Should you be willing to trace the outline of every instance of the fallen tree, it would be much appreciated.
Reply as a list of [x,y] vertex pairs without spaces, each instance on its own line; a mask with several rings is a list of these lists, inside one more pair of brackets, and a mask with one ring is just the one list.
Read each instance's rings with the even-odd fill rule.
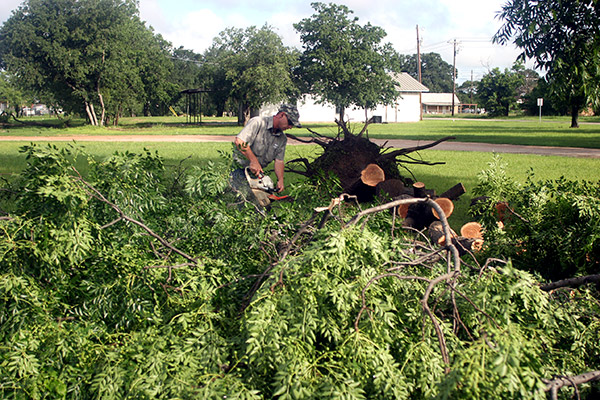
[[[222,171],[212,166],[183,179],[165,171],[159,157],[117,153],[102,163],[91,162],[89,173],[82,177],[72,169],[72,154],[50,147],[38,151],[33,145],[28,150],[28,165],[8,192],[16,196],[8,218],[0,220],[0,362],[1,388],[4,398],[21,398],[41,392],[57,397],[76,397],[230,398],[232,393],[246,399],[297,398],[383,398],[416,399],[444,398],[487,399],[510,398],[540,399],[576,388],[582,397],[594,398],[599,360],[600,305],[591,285],[582,286],[563,296],[542,290],[537,276],[518,269],[504,258],[480,260],[472,255],[460,256],[442,207],[433,197],[398,199],[364,209],[354,196],[324,197],[305,181],[297,186],[301,195],[295,203],[277,203],[268,218],[258,218],[255,208],[243,203],[231,208],[216,179],[228,179],[228,164]],[[405,230],[391,211],[404,205],[425,204],[435,210],[445,243],[434,243],[424,231]]]
[[[368,137],[368,121],[356,135],[344,121],[335,120],[339,129],[337,137],[329,137],[309,129],[313,136],[309,139],[303,139],[288,133],[287,136],[304,143],[314,143],[322,147],[323,153],[312,162],[305,158],[294,159],[287,162],[289,171],[311,178],[332,173],[339,179],[343,193],[356,196],[360,202],[372,200],[376,192],[377,185],[383,184],[387,181],[400,181],[406,186],[410,186],[414,181],[409,177],[402,176],[399,171],[399,164],[415,164],[434,165],[443,164],[443,162],[430,162],[410,156],[412,153],[431,148],[445,141],[455,139],[451,136],[445,137],[428,144],[408,148],[392,150],[371,141]],[[289,165],[301,165],[303,169]]]

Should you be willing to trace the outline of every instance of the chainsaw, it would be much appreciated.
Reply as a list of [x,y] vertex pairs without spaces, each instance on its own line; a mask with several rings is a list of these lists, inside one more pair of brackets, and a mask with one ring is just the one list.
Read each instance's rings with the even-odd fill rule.
[[258,176],[252,173],[249,167],[245,167],[245,175],[249,185],[258,201],[260,205],[265,207],[269,205],[271,201],[285,199],[290,196],[276,196],[277,190],[271,178],[267,175],[261,172]]

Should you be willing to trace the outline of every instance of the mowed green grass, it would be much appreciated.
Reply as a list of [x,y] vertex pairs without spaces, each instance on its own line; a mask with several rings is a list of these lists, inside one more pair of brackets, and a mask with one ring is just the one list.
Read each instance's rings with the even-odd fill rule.
[[[467,192],[456,204],[455,212],[450,218],[451,225],[456,229],[469,220],[468,208],[479,173],[488,167],[494,156],[492,153],[475,152],[456,152],[433,150],[426,150],[419,153],[423,160],[446,163],[442,165],[427,166],[423,165],[406,165],[416,180],[422,181],[429,187],[441,193],[457,183],[463,183]],[[141,153],[146,150],[159,153],[167,166],[176,166],[180,164],[184,167],[203,166],[209,161],[224,162],[219,152],[231,152],[231,143],[225,142],[184,143],[124,142],[84,142],[75,144],[98,160],[104,159],[116,151]],[[571,180],[584,180],[600,182],[600,160],[595,159],[513,154],[501,154],[502,159],[507,163],[507,173],[512,179],[523,183],[531,170],[538,181],[564,177]],[[0,143],[0,174],[10,180],[26,166],[25,155],[18,150],[29,143],[9,141]],[[315,145],[288,146],[286,157],[289,160],[299,157],[315,157],[319,155],[320,147]],[[299,177],[289,173],[286,177],[287,185],[293,184]],[[85,174],[86,170],[86,162],[81,158],[76,166]],[[66,147],[74,144],[65,142],[51,142],[58,147]],[[46,146],[48,143],[40,143],[39,146]],[[405,176],[411,176],[406,171]]]
[[[594,148],[600,148],[600,124],[598,118],[582,119],[580,128],[574,129],[570,128],[570,119],[563,117],[538,120],[534,118],[497,120],[473,119],[426,119],[420,122],[408,123],[370,124],[368,131],[369,137],[383,139],[400,139],[433,140],[448,136],[455,136],[455,141],[466,142],[483,142],[487,143]],[[58,129],[16,125],[0,129],[0,135],[9,136],[36,136],[117,135],[236,135],[241,129],[236,123],[234,118],[214,118],[204,117],[202,125],[186,124],[186,117],[145,117],[141,118],[123,118],[119,127],[97,127],[83,126],[80,121],[74,121],[74,127]],[[337,136],[338,128],[332,123],[305,123],[303,128],[290,130],[290,133],[299,136],[310,136],[309,129],[324,135]],[[349,124],[352,131],[359,132],[364,124],[357,122]]]

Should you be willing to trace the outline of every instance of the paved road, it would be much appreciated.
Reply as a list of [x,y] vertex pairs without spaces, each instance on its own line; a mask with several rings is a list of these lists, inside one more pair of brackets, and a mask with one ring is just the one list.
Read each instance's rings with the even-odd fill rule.
[[[79,136],[73,136],[0,136],[0,141],[24,141],[28,142],[67,141],[84,142],[88,141],[129,142],[232,142],[235,136],[197,135],[101,135]],[[594,149],[563,147],[537,146],[526,146],[503,144],[495,144],[447,141],[439,144],[432,148],[433,150],[468,151],[548,155],[587,158],[600,158],[600,149]],[[432,141],[426,141],[391,139],[371,139],[375,142],[386,147],[405,148],[428,144]],[[290,145],[298,143],[290,139]]]

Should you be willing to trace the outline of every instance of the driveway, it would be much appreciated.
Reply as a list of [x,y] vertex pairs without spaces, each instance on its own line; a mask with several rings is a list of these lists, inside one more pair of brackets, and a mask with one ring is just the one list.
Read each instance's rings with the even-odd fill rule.
[[[125,142],[232,142],[235,136],[199,135],[90,135],[78,136],[0,136],[0,141],[23,141],[28,142],[71,141],[81,142],[92,141]],[[600,158],[600,149],[575,148],[571,147],[529,146],[464,142],[445,141],[432,148],[434,150],[464,151],[488,152],[561,156],[587,158]],[[395,148],[405,148],[428,144],[432,141],[390,139],[370,139],[375,143]],[[290,139],[289,144],[298,144],[300,143]]]

